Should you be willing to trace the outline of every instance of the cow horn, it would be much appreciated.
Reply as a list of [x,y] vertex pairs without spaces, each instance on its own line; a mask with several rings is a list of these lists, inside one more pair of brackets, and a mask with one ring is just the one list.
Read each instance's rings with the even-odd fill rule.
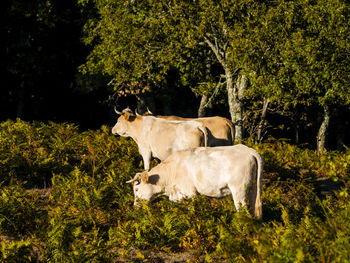
[[125,182],[128,183],[134,183],[132,182],[139,180],[137,179],[133,178],[135,179],[133,179]]
[[149,109],[147,106],[147,110],[148,114],[153,115],[153,114]]
[[122,115],[123,113],[117,110],[115,105],[114,108],[115,112],[119,115]]
[[136,116],[141,116],[138,112],[136,108],[135,111]]
[[141,173],[137,173],[133,179],[125,182],[128,183],[132,183],[136,181],[140,181],[141,179]]

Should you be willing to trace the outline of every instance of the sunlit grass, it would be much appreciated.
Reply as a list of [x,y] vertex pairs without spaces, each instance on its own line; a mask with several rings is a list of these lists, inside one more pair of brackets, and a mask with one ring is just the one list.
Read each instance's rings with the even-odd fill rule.
[[319,159],[313,150],[302,149],[281,141],[273,141],[252,146],[261,153],[265,161],[265,170],[262,200],[263,204],[263,220],[254,220],[247,211],[236,212],[231,197],[212,199],[202,196],[172,204],[166,197],[161,197],[152,203],[143,203],[140,209],[134,209],[132,187],[124,183],[143,169],[135,143],[131,140],[112,136],[107,126],[95,131],[79,132],[78,127],[70,124],[55,124],[29,123],[18,120],[1,123],[0,138],[0,176],[1,180],[0,199],[0,240],[1,246],[0,261],[17,262],[13,260],[48,262],[109,262],[115,260],[121,253],[126,257],[135,249],[158,251],[169,253],[190,251],[198,261],[212,261],[216,258],[238,262],[343,262],[350,261],[350,208],[349,201],[350,151],[340,152],[328,152]]

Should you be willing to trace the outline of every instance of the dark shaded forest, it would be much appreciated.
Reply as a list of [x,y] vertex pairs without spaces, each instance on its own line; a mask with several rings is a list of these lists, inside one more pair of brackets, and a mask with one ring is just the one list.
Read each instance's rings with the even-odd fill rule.
[[[32,2],[22,1],[6,1],[2,4],[1,25],[2,36],[1,47],[1,76],[2,80],[1,97],[1,120],[20,118],[26,120],[39,120],[43,121],[50,120],[58,122],[74,122],[85,128],[95,128],[108,121],[107,108],[102,102],[109,96],[107,91],[96,90],[89,92],[84,90],[78,83],[78,66],[85,61],[88,50],[81,41],[84,16],[74,1],[55,1],[51,2],[41,1]],[[52,6],[45,6],[48,2]]]
[[220,115],[231,119],[236,125],[238,139],[249,138],[257,142],[271,137],[286,138],[290,142],[316,148],[323,132],[327,135],[325,143],[327,149],[343,149],[343,145],[350,145],[348,131],[350,127],[349,111],[349,4],[344,1],[335,1],[332,8],[324,1],[317,3],[309,3],[282,1],[274,2],[230,1],[190,3],[154,2],[143,3],[138,1],[38,1],[32,2],[15,0],[3,2],[1,10],[1,67],[0,120],[20,118],[27,121],[33,120],[76,123],[83,129],[98,128],[104,124],[112,125],[117,119],[112,107],[124,108],[128,106],[142,113],[148,108],[158,114],[172,114],[187,117]]

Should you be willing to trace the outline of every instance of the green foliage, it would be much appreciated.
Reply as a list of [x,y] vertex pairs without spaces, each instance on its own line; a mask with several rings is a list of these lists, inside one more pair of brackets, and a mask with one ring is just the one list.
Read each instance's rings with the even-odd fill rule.
[[[114,140],[107,127],[102,127],[100,132],[92,133],[88,131],[84,133],[79,133],[78,127],[72,124],[36,123],[30,124],[19,119],[16,121],[9,121],[1,123],[0,130],[0,181],[7,183],[12,180],[30,181],[30,185],[42,185],[49,184],[52,174],[64,173],[68,173],[72,171],[78,166],[87,171],[94,173],[104,173],[108,170],[120,167],[117,173],[128,173],[133,172],[133,159],[127,158],[136,151],[135,145],[124,146],[126,141],[122,139],[118,141]],[[119,159],[120,162],[113,162],[114,159]]]
[[12,179],[17,180],[29,181],[33,184],[44,184],[51,175],[52,172],[63,170],[72,169],[69,167],[76,163],[77,157],[74,151],[78,149],[80,140],[77,127],[71,124],[57,125],[52,123],[47,125],[42,123],[36,123],[30,124],[19,119],[16,121],[9,121],[1,123],[0,137],[1,147],[0,166],[1,170],[0,175],[0,181],[7,183]]
[[[334,151],[329,152],[320,158],[314,150],[304,149],[297,146],[288,144],[282,140],[278,141],[272,139],[271,142],[267,142],[254,147],[262,154],[266,163],[265,170],[266,168],[268,172],[273,171],[277,172],[280,169],[290,171],[303,179],[314,179],[317,177],[322,177],[336,181],[341,181],[347,189],[349,183],[350,169],[349,165],[350,157],[350,149],[346,148],[344,152]],[[291,174],[285,174],[290,178]]]
[[25,241],[21,240],[19,241],[2,241],[1,244],[1,249],[0,260],[4,262],[14,263],[17,262],[35,262],[32,257],[31,242],[29,241]]
[[[92,50],[81,70],[85,74],[101,74],[112,80],[109,83],[119,95],[131,94],[141,97],[144,92],[150,91],[152,96],[160,98],[163,103],[171,94],[173,87],[189,86],[196,95],[214,95],[218,92],[216,87],[225,87],[226,98],[222,103],[228,102],[231,118],[234,122],[245,119],[250,121],[252,116],[256,119],[261,119],[259,102],[269,98],[271,108],[278,109],[275,114],[283,115],[288,111],[293,112],[296,126],[308,115],[308,110],[317,111],[330,108],[328,115],[332,116],[335,112],[350,103],[349,74],[350,57],[349,24],[349,2],[344,0],[298,1],[276,1],[228,0],[214,1],[210,0],[190,1],[153,1],[81,0],[82,7],[90,2],[100,14],[87,23],[84,29],[86,44],[92,45]],[[250,86],[244,91],[239,85],[232,87],[239,80],[238,73],[249,79]],[[312,116],[311,123],[320,129],[321,134],[327,134],[327,125],[323,128]],[[322,152],[326,135],[319,137],[318,146]],[[247,113],[245,117],[236,118],[243,109]],[[236,136],[243,137],[238,130]],[[175,77],[174,72],[180,75]]]
[[[135,145],[131,140],[111,136],[108,126],[96,131],[79,132],[75,125],[59,124],[28,123],[19,120],[2,123],[3,131],[1,138],[4,149],[17,149],[13,156],[22,156],[20,150],[32,152],[32,158],[25,159],[27,163],[37,162],[36,176],[24,177],[15,162],[4,161],[2,167],[12,172],[12,180],[4,180],[0,193],[0,235],[1,247],[0,260],[11,262],[21,259],[25,262],[105,262],[118,261],[121,257],[132,258],[135,250],[169,253],[190,252],[198,262],[206,261],[213,262],[217,259],[238,262],[344,262],[349,261],[350,242],[349,169],[349,149],[343,152],[327,152],[319,159],[315,151],[300,148],[281,141],[270,140],[269,142],[252,146],[260,152],[265,160],[264,181],[262,196],[263,208],[263,220],[254,220],[245,209],[237,214],[231,197],[212,199],[200,196],[174,204],[163,196],[151,203],[143,202],[139,210],[132,206],[134,199],[131,186],[124,183],[142,168]],[[32,183],[22,184],[21,180],[35,180],[43,178],[50,180],[49,188],[25,190]],[[140,252],[135,260],[147,259]],[[36,152],[40,147],[47,154],[40,155]],[[43,168],[49,163],[52,175]],[[3,155],[10,156],[10,150],[4,150]],[[32,148],[24,146],[29,142]]]
[[4,235],[13,236],[13,237],[32,234],[36,231],[40,230],[43,226],[41,222],[46,220],[46,211],[41,209],[40,206],[38,193],[34,191],[30,192],[25,191],[20,185],[12,185],[14,186],[2,187],[0,190],[0,233]]

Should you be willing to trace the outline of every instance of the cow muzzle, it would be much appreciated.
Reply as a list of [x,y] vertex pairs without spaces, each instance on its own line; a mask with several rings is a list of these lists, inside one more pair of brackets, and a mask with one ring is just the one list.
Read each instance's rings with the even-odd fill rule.
[[134,206],[136,209],[140,209],[142,205],[140,204],[142,203],[136,200],[134,202]]
[[117,131],[114,126],[111,131],[113,135],[117,135]]

